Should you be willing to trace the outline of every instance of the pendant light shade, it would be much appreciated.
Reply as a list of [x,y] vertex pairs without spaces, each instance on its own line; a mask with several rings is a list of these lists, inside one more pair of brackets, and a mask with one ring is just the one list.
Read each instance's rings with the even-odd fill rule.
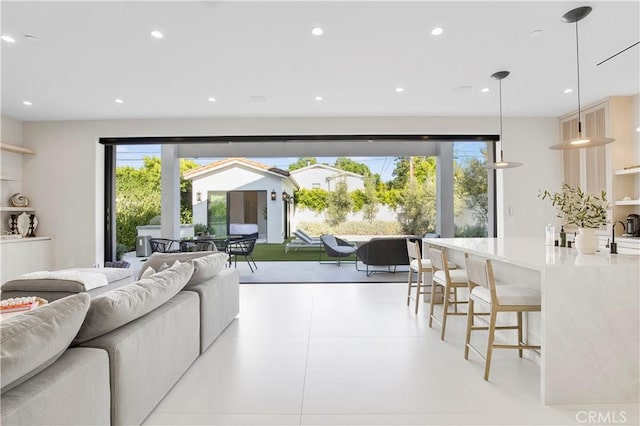
[[575,23],[576,43],[577,84],[578,110],[578,134],[576,138],[553,145],[549,147],[550,149],[561,150],[573,150],[608,144],[616,140],[612,138],[602,137],[585,137],[582,133],[580,94],[580,72],[579,49],[579,45],[578,22],[590,14],[592,8],[587,6],[577,8],[573,9],[566,13],[562,17],[562,21],[566,23]]
[[523,165],[523,163],[517,162],[508,162],[504,160],[503,151],[504,146],[504,142],[502,137],[503,129],[502,120],[503,122],[502,107],[502,93],[501,88],[502,80],[511,74],[507,71],[500,71],[492,74],[491,78],[498,80],[499,82],[500,114],[500,130],[499,139],[501,143],[500,155],[498,161],[493,163],[489,163],[484,166],[485,169],[500,169],[513,168],[518,167]]

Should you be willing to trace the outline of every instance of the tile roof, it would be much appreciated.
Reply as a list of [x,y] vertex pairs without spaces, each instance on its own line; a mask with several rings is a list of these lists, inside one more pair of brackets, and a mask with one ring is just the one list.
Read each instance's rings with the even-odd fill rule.
[[280,175],[288,178],[290,175],[288,171],[267,165],[241,157],[232,157],[224,159],[196,168],[184,173],[183,177],[187,179],[204,173],[210,170],[214,170],[232,164],[243,164],[253,168],[255,168]]

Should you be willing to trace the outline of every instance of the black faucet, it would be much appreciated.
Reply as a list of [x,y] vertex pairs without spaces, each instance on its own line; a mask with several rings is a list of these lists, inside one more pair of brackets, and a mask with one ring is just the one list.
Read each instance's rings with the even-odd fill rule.
[[615,242],[615,227],[618,223],[622,225],[624,230],[626,231],[626,227],[624,223],[621,221],[617,221],[613,223],[612,228],[612,238],[610,246],[610,253],[613,254],[617,254],[617,245]]

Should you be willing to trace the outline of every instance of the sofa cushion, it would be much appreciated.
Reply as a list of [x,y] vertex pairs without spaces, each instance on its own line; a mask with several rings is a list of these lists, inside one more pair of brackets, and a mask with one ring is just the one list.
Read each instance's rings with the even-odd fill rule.
[[132,282],[132,270],[121,268],[71,268],[55,271],[42,271],[25,274],[14,279],[10,280],[3,284],[1,288],[3,292],[17,291],[32,292],[59,292],[76,293],[85,291],[108,285],[119,283],[128,283]]
[[228,259],[228,254],[224,252],[219,252],[204,251],[200,252],[168,253],[153,253],[142,265],[139,272],[139,278],[141,278],[147,268],[152,268],[157,271],[164,264],[172,265],[176,260],[183,262],[188,261],[193,263],[194,269],[193,275],[187,283],[187,287],[199,284],[216,275],[224,268]]
[[85,293],[79,293],[56,301],[24,313],[6,318],[0,324],[0,352],[1,384],[3,393],[28,379],[46,368],[58,359],[67,348],[77,333],[82,324],[90,304],[90,296]]
[[192,262],[194,266],[194,272],[186,287],[190,287],[201,283],[219,274],[225,267],[228,257],[227,253],[220,252],[193,259],[189,262]]
[[81,343],[110,332],[144,315],[160,306],[178,293],[184,286],[192,275],[194,268],[192,264],[176,262],[173,266],[152,276],[118,288],[92,299],[87,315],[73,344]]

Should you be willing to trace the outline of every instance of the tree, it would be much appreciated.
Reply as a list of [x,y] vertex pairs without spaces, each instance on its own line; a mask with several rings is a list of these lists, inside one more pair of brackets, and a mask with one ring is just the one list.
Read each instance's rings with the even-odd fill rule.
[[398,220],[404,233],[415,235],[422,235],[428,232],[434,231],[435,218],[436,214],[435,200],[436,196],[435,192],[435,176],[421,183],[416,179],[410,179],[407,183],[401,196],[401,201],[399,205]]
[[317,158],[313,157],[301,157],[294,163],[290,164],[288,168],[290,172],[291,171],[296,170],[307,166],[317,164]]
[[457,176],[456,183],[464,200],[466,207],[472,211],[474,217],[478,223],[486,224],[488,217],[488,174],[487,170],[483,168],[484,162],[477,158],[473,158],[468,162],[467,166],[462,168],[459,176]]
[[389,183],[391,188],[401,189],[406,187],[406,185],[409,180],[411,158],[413,158],[414,177],[420,183],[424,182],[429,179],[435,176],[436,172],[436,157],[425,157],[419,156],[417,157],[396,157],[394,170],[392,174],[394,177]]
[[365,177],[364,186],[364,201],[362,209],[363,211],[363,218],[367,221],[372,222],[375,218],[378,212],[378,199],[377,195],[375,177],[370,174]]
[[338,157],[335,163],[335,167],[342,170],[358,174],[365,177],[371,175],[371,172],[368,166],[362,163],[357,162],[349,158],[345,157]]
[[346,221],[347,214],[351,211],[352,204],[352,200],[347,190],[347,185],[345,180],[339,180],[336,184],[334,190],[329,193],[328,202],[328,206],[326,210],[326,219],[330,226],[336,226]]
[[[125,245],[129,249],[135,248],[137,233],[137,226],[149,224],[150,219],[161,214],[161,162],[159,157],[144,156],[142,168],[135,168],[128,166],[116,168],[116,231],[117,243]],[[180,180],[180,213],[182,223],[192,223],[192,205],[191,182],[182,178],[182,173],[200,166],[191,160],[180,159],[180,166],[181,175]]]
[[302,188],[294,193],[294,199],[297,206],[307,208],[315,212],[321,212],[328,207],[329,192],[323,189],[318,188],[312,189],[308,189]]

